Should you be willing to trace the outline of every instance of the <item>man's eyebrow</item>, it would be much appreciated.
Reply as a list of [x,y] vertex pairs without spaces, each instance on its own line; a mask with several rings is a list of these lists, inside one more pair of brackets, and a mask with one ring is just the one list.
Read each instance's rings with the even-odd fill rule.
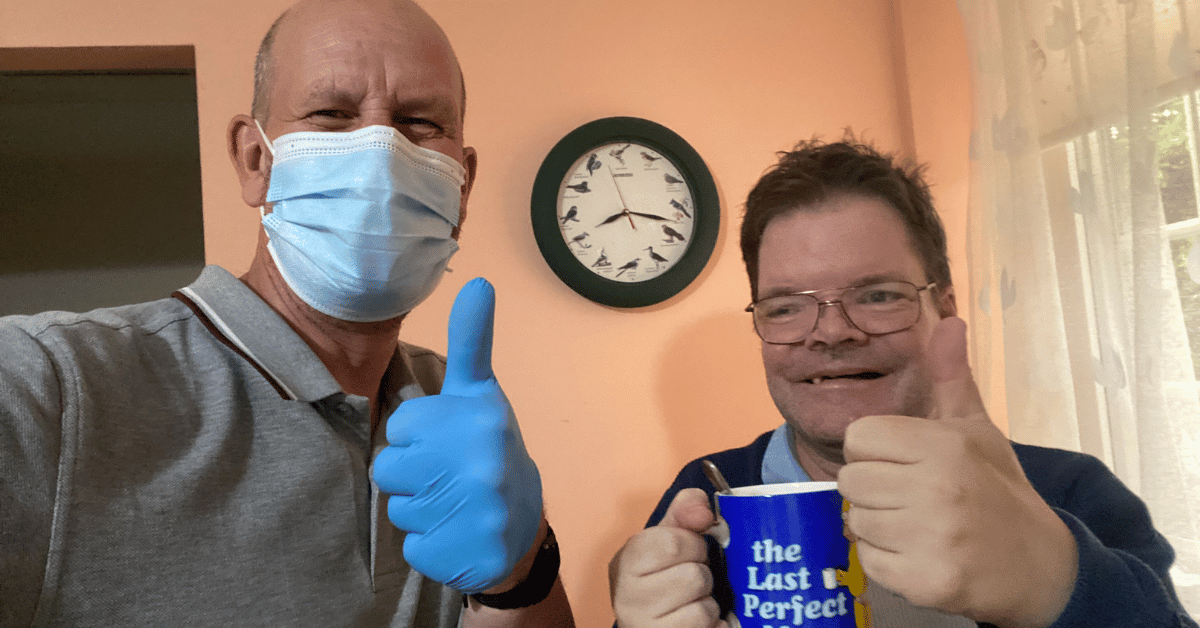
[[[910,281],[910,279],[906,278],[900,273],[890,273],[886,274],[875,274],[859,278],[852,286],[859,286],[876,283],[903,281]],[[918,279],[915,281],[919,282],[922,280]]]
[[403,99],[398,104],[397,110],[402,115],[410,112],[416,115],[429,114],[444,116],[457,119],[457,104],[453,99],[443,96],[430,94],[430,95],[415,96]]
[[782,286],[767,290],[760,288],[757,300],[778,296],[783,296],[797,293],[802,291],[790,286]]
[[[759,299],[777,296],[782,296],[813,291],[835,290],[856,287],[878,283],[904,281],[913,282],[898,273],[887,273],[885,274],[875,274],[859,277],[853,283],[842,286],[826,286],[800,289],[795,286],[782,286],[769,290],[760,291]],[[923,279],[917,279],[916,285],[923,285]]]
[[[407,97],[396,105],[396,118],[411,117],[429,118],[448,129],[459,129],[461,124],[457,100],[451,95],[430,94]],[[321,80],[311,84],[301,102],[304,108],[321,108],[337,105],[356,105],[362,98],[362,94],[357,91],[338,87],[333,80]]]
[[335,81],[328,77],[312,83],[306,87],[305,95],[301,103],[306,107],[320,107],[332,104],[353,103],[356,99],[356,94],[349,90],[338,87]]

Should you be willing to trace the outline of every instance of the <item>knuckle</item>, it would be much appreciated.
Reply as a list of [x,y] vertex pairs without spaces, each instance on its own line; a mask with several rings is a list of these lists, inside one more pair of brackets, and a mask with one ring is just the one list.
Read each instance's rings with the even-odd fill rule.
[[960,473],[941,473],[930,478],[926,487],[929,496],[929,500],[945,510],[956,508],[964,504],[967,498],[967,490],[963,483],[965,479],[960,477]]
[[874,417],[863,417],[851,423],[846,429],[844,437],[844,447],[853,447],[859,445],[871,431]]
[[681,593],[692,595],[706,595],[712,592],[712,581],[711,571],[706,564],[694,562],[688,562],[677,565],[673,570],[672,577],[678,582]]
[[481,456],[471,467],[471,481],[482,491],[486,493],[500,493],[504,487],[505,481],[505,466],[501,456],[497,454]]
[[860,464],[847,464],[838,471],[837,478],[838,489],[841,494],[849,499],[849,495],[853,494],[857,488],[863,484],[864,475],[867,469]]
[[669,528],[660,530],[664,533],[661,539],[663,555],[675,563],[692,560],[705,555],[704,540],[697,534],[684,529]]
[[708,622],[700,624],[707,627],[717,625],[720,619],[719,612],[720,610],[718,602],[711,596],[706,596],[697,602],[702,608],[703,615],[701,616]]
[[480,509],[474,519],[477,525],[481,537],[488,539],[497,539],[501,537],[508,527],[507,511],[502,504],[493,502]]
[[678,542],[668,530],[656,528],[649,528],[639,533],[630,539],[621,550],[619,556],[619,568],[629,571],[636,575],[650,573],[679,562],[674,559],[674,549]]
[[668,590],[674,595],[686,595],[690,600],[712,591],[712,575],[704,561],[704,541],[697,536],[694,541],[700,548],[690,547],[693,542],[682,534],[674,534],[682,531],[650,528],[634,536],[616,554],[610,564],[609,576],[615,598],[626,585],[645,596],[652,589],[657,591],[656,582],[669,582]]
[[652,541],[648,537],[652,536],[654,528],[650,528],[641,531],[632,536],[624,545],[614,560],[618,560],[622,564],[630,564],[636,562],[637,558],[646,553],[648,546],[652,545]]
[[860,512],[856,512],[856,510],[861,511],[861,509],[851,508],[843,514],[843,520],[844,528],[856,536],[856,538],[863,537],[871,538],[873,536],[865,524]]
[[683,535],[678,534],[675,529],[662,529],[658,542],[664,556],[675,558],[683,555],[686,551],[687,543]]
[[925,569],[919,585],[914,591],[910,601],[920,606],[939,608],[945,610],[958,608],[961,595],[961,586],[963,575],[961,571],[948,562],[940,562]]
[[717,623],[719,610],[715,601],[710,596],[691,602],[671,613],[664,628],[693,628],[698,627],[709,628]]

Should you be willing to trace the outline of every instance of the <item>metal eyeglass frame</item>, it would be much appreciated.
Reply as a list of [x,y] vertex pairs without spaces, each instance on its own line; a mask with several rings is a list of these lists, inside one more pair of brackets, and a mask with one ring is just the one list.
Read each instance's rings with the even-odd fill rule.
[[[744,311],[752,314],[752,320],[755,331],[762,341],[768,344],[785,345],[798,344],[805,341],[815,330],[820,321],[823,306],[837,305],[846,321],[853,327],[862,333],[874,336],[890,334],[910,329],[919,323],[924,309],[919,298],[922,291],[931,290],[937,286],[937,282],[932,282],[924,286],[919,286],[908,281],[897,280],[893,281],[880,281],[835,289],[820,289],[775,295],[751,302]],[[862,330],[849,314],[846,309],[842,299],[846,292],[870,286],[894,283],[903,283],[912,286],[917,292],[917,298],[918,309],[916,318],[910,325],[886,332],[869,332]],[[759,328],[757,316],[754,315],[756,307],[761,302],[778,297],[799,296],[810,296],[817,293],[828,292],[836,289],[838,294],[836,299],[819,300],[814,297],[817,302],[817,313],[812,326],[809,331],[796,340],[788,342],[775,342],[766,339]]]

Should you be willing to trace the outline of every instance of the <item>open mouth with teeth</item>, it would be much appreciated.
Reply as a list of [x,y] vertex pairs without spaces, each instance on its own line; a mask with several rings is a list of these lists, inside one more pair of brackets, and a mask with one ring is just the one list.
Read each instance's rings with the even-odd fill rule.
[[835,376],[819,376],[804,380],[804,383],[815,384],[819,384],[824,381],[842,379],[874,380],[884,376],[882,373],[874,372],[864,372]]

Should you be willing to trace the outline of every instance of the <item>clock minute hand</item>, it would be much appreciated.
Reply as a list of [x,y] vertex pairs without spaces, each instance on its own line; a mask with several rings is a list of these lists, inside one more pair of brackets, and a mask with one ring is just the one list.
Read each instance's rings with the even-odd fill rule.
[[622,213],[627,217],[632,228],[636,231],[636,226],[633,221],[626,203],[623,198],[620,187],[616,179],[611,170],[611,167],[606,165],[606,169],[608,170],[611,179],[617,192],[620,203],[623,209]]
[[629,211],[630,214],[638,216],[655,220],[664,221],[672,221],[665,217],[653,214]]

